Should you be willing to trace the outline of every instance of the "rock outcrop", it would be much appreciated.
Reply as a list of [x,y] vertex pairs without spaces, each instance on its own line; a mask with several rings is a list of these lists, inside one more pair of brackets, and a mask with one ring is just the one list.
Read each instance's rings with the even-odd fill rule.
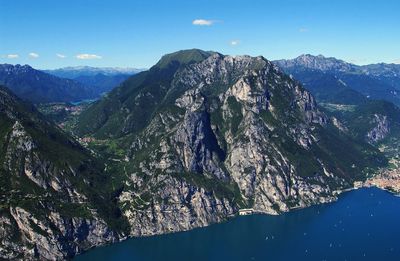
[[376,126],[367,133],[366,138],[369,143],[375,143],[383,139],[387,136],[390,131],[389,121],[387,120],[387,116],[376,114],[374,114],[374,118],[372,122],[372,123],[376,125]]

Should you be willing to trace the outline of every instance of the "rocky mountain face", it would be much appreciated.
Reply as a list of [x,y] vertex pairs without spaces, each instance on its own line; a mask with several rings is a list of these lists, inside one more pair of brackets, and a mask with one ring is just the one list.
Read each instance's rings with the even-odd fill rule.
[[372,143],[378,142],[386,137],[390,130],[389,127],[390,129],[389,123],[386,116],[375,114],[373,120],[371,121],[377,125],[369,131],[366,136],[367,140]]
[[111,224],[119,219],[113,213],[116,209],[107,194],[99,192],[106,181],[106,175],[102,173],[102,168],[87,151],[61,131],[43,118],[32,105],[27,104],[16,97],[3,87],[0,87],[0,243],[0,259],[12,259],[25,260],[38,259],[59,260],[69,258],[84,250],[94,246],[117,241],[122,234],[122,230]]
[[363,140],[375,146],[383,145],[393,147],[397,147],[397,142],[395,142],[400,136],[400,109],[390,102],[379,100],[368,100],[367,102],[357,105],[348,106],[344,105],[337,105],[337,107],[333,109],[331,108],[333,104],[329,104],[327,107],[327,113],[332,116],[340,120],[341,124],[346,127],[349,134],[358,139]]
[[[197,50],[188,50],[167,55],[148,71],[132,77],[82,114],[76,130],[79,135],[90,137],[96,140],[90,145],[94,150],[101,145],[103,151],[112,151],[116,143],[124,150],[113,152],[115,175],[119,173],[123,188],[119,197],[119,204],[130,225],[130,236],[149,235],[184,230],[221,221],[236,213],[241,208],[251,208],[257,212],[275,214],[294,208],[335,200],[335,191],[348,187],[357,179],[362,179],[366,169],[386,164],[385,159],[370,145],[353,139],[335,125],[319,108],[313,96],[298,83],[280,71],[277,66],[262,57],[239,56],[235,57]],[[104,150],[104,140],[114,140],[107,146]]]
[[19,97],[23,99],[34,103],[55,102],[67,102],[80,100],[84,99],[93,98],[94,96],[93,92],[82,84],[72,80],[60,78],[34,69],[28,65],[20,65],[0,64],[0,84],[8,87]]

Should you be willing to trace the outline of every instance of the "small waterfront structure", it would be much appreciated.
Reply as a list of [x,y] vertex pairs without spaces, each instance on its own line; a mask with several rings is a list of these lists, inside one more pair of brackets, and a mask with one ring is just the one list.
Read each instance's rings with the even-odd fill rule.
[[251,208],[249,209],[239,209],[239,215],[249,215],[253,213],[255,211]]
[[355,181],[353,185],[355,189],[361,188],[363,186],[363,182],[359,181]]

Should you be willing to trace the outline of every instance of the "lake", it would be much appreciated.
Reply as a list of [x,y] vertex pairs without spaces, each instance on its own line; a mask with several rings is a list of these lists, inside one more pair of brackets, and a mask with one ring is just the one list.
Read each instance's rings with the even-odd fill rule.
[[297,210],[277,216],[263,215],[239,216],[227,222],[185,232],[142,238],[129,239],[123,242],[91,250],[75,258],[76,261],[101,260],[245,260],[383,260],[400,260],[400,198],[378,188],[365,188],[343,193],[337,202]]

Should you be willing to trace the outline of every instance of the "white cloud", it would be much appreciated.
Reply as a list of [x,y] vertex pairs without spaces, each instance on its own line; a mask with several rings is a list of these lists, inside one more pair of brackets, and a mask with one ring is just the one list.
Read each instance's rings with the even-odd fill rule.
[[233,40],[229,43],[233,46],[235,46],[240,44],[240,41],[238,40]]
[[310,32],[309,31],[309,29],[304,27],[303,28],[299,28],[299,32],[302,33]]
[[216,22],[213,20],[200,19],[196,19],[192,21],[193,26],[194,25],[203,26],[210,26]]
[[393,61],[393,63],[398,64],[400,64],[400,59],[397,59]]
[[59,58],[63,58],[62,59],[67,57],[63,54],[56,53],[58,54],[55,55]]
[[19,55],[17,54],[9,54],[5,56],[9,59],[14,59],[19,57]]
[[32,52],[30,54],[29,52],[29,57],[32,58],[37,58],[40,56],[36,53]]
[[102,56],[101,56],[94,54],[80,54],[76,55],[77,60],[78,59],[83,59],[85,60],[90,59],[102,59]]

